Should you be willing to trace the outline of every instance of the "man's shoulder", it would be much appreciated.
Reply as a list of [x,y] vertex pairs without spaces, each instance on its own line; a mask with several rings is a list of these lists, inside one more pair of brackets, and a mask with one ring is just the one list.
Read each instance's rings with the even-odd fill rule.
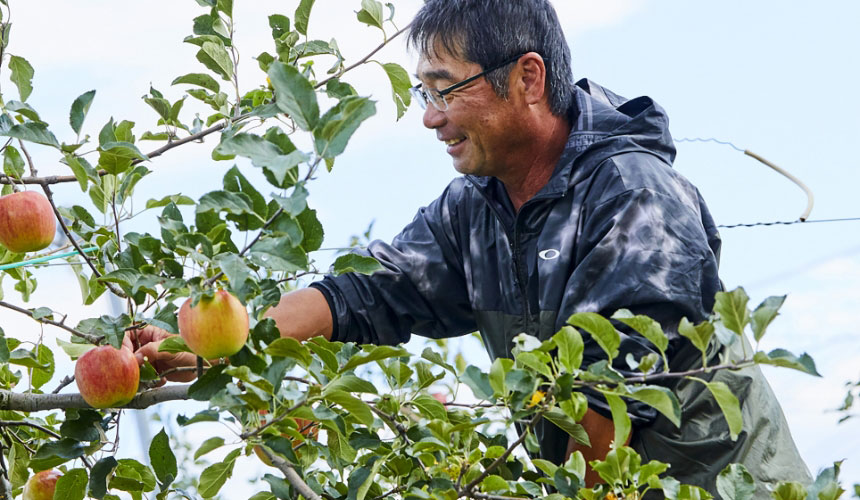
[[601,203],[610,199],[646,190],[662,195],[683,200],[688,203],[698,204],[699,193],[693,184],[658,156],[642,151],[634,151],[616,154],[605,159],[594,172],[589,197],[591,203]]

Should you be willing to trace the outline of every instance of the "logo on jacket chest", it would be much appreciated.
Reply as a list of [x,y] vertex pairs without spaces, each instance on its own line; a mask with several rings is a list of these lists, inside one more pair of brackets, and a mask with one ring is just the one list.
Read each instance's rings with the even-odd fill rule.
[[547,261],[557,259],[560,255],[560,251],[553,248],[542,250],[538,252],[538,257],[543,260]]

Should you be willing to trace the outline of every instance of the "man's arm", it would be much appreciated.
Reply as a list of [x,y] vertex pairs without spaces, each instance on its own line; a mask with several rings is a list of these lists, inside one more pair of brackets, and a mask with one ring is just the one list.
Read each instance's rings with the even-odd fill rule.
[[[595,411],[589,408],[580,423],[584,428],[589,437],[590,447],[579,444],[573,438],[569,438],[565,462],[575,450],[581,452],[587,465],[585,480],[586,487],[591,487],[601,482],[599,474],[592,469],[588,462],[595,460],[604,460],[611,448],[611,444],[614,438],[614,425],[611,419],[604,417]],[[630,435],[625,444],[629,444]]]
[[289,337],[302,341],[318,336],[322,336],[330,341],[333,331],[332,314],[327,301],[320,290],[310,287],[291,292],[282,296],[280,302],[265,313],[264,317],[272,318],[276,323],[282,337]]

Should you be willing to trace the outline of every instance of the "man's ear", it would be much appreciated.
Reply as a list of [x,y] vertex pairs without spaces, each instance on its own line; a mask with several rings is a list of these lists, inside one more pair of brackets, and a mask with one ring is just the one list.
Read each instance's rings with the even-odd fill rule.
[[518,86],[523,96],[525,103],[530,105],[538,103],[542,101],[546,94],[546,67],[543,59],[537,52],[528,52],[518,60],[517,65],[512,74],[515,78],[514,85]]

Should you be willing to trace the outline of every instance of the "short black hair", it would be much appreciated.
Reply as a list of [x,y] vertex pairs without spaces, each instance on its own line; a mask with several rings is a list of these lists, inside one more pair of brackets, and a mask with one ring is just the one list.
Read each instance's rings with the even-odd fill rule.
[[[547,69],[547,87],[551,111],[558,116],[565,116],[572,104],[574,88],[570,50],[563,34],[556,12],[548,0],[427,0],[411,23],[409,37],[409,46],[416,49],[425,56],[433,56],[437,48],[443,49],[450,54],[478,64],[485,69],[525,52],[535,52],[541,55]],[[490,73],[486,77],[497,95],[503,98],[507,96],[508,82],[511,66],[508,65]]]

